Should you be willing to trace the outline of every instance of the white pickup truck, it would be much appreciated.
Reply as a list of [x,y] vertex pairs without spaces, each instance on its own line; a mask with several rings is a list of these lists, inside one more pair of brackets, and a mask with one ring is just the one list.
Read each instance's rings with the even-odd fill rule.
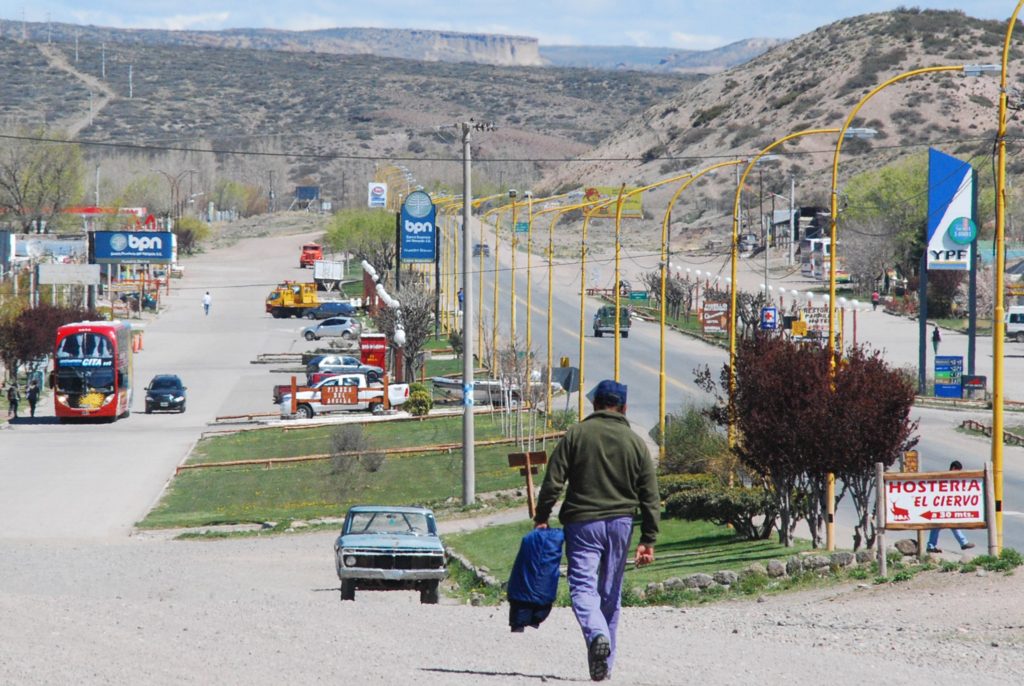
[[[380,383],[368,383],[366,375],[361,373],[352,373],[334,376],[324,379],[311,387],[303,387],[296,390],[294,412],[292,405],[292,394],[290,390],[282,394],[279,405],[281,418],[292,418],[296,416],[310,418],[316,415],[334,412],[368,410],[376,412],[384,409],[385,385]],[[387,384],[386,389],[388,402],[391,407],[396,407],[405,403],[409,396],[409,386],[405,384]]]

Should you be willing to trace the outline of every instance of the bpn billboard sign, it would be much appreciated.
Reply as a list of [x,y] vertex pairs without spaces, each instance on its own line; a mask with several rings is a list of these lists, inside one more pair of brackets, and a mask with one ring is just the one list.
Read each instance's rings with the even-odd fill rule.
[[135,231],[97,231],[92,233],[94,244],[94,263],[168,263],[172,261],[173,241],[171,232]]
[[413,191],[405,200],[401,209],[401,239],[400,254],[402,262],[431,262],[435,260],[436,227],[435,223],[436,208],[430,196],[424,191]]

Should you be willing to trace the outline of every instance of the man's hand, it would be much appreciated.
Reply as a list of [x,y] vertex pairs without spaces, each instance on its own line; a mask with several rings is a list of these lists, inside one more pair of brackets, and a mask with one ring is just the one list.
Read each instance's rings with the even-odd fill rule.
[[654,560],[654,546],[651,545],[639,544],[636,551],[635,558],[635,566],[640,567],[652,563]]
[[546,520],[545,521],[535,522],[535,524],[534,528],[537,529],[546,529],[548,528],[548,524]]

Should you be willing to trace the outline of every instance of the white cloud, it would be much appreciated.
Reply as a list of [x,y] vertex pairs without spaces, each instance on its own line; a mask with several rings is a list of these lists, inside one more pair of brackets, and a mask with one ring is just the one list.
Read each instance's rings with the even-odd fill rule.
[[683,48],[693,50],[703,50],[715,48],[724,45],[727,41],[720,36],[710,35],[690,34],[679,32],[672,32],[670,35],[671,47]]
[[158,17],[142,20],[143,24],[156,28],[175,31],[184,30],[215,30],[224,27],[231,16],[229,12],[218,12],[214,13],[183,15],[183,14]]
[[629,44],[641,47],[652,46],[651,36],[649,32],[641,30],[634,30],[632,31],[624,31],[623,33],[629,40]]

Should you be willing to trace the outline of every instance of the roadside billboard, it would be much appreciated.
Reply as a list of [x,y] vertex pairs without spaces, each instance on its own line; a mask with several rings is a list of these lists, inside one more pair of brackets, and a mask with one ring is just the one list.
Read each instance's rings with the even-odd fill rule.
[[387,202],[387,193],[388,187],[386,183],[374,182],[368,183],[368,208],[386,208]]
[[169,232],[137,231],[96,231],[89,234],[94,241],[93,262],[100,264],[145,263],[170,263],[173,257],[173,234]]
[[701,314],[702,327],[704,333],[727,333],[729,322],[729,302],[705,302]]
[[957,471],[912,473],[906,472],[883,474],[884,520],[884,529],[986,528],[986,510],[988,490],[984,471]]
[[428,194],[422,191],[414,191],[408,195],[402,205],[400,222],[401,232],[400,258],[403,263],[418,262],[434,262],[436,253],[436,207]]
[[973,219],[974,174],[971,164],[929,148],[927,252],[927,269],[969,270],[972,263],[972,248],[977,232]]
[[[596,202],[611,201],[608,205],[591,211],[587,210],[592,217],[615,218],[616,214],[616,202],[621,188],[613,186],[591,186],[584,189],[583,202]],[[626,198],[626,194],[637,189],[629,186],[622,189],[623,195],[621,217],[626,218],[643,218],[642,193],[636,193]]]
[[76,264],[45,263],[37,265],[37,282],[42,285],[100,285],[100,266],[96,264]]

